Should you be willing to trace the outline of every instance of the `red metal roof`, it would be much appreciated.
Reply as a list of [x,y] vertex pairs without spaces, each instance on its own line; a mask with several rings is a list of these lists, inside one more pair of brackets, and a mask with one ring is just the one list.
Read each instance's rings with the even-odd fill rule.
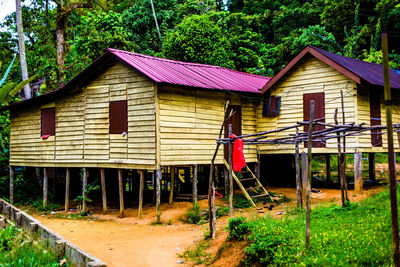
[[107,51],[113,54],[120,60],[127,64],[157,83],[162,83],[185,86],[201,88],[225,90],[256,93],[261,93],[260,90],[270,79],[269,77],[261,76],[237,71],[217,66],[184,62],[150,56],[114,49],[108,48]]

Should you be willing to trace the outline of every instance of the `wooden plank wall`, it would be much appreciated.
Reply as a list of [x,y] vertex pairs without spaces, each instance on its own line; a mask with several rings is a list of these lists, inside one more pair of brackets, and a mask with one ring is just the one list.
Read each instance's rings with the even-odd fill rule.
[[[360,86],[359,84],[357,92],[357,123],[365,123],[366,125],[370,125],[370,105],[369,86]],[[359,143],[360,151],[363,152],[387,152],[387,136],[385,133],[382,137],[382,141],[383,143],[382,147],[372,147],[371,142],[371,136],[369,135],[361,136],[357,137],[357,142]],[[393,105],[392,109],[393,123],[400,123],[400,92],[397,90],[392,90],[392,97]],[[384,99],[383,88],[379,88],[381,89],[380,96],[381,124],[386,126],[386,115],[384,103]],[[397,134],[396,132],[394,135],[394,147],[396,152],[400,152],[400,145],[398,141]]]
[[[121,63],[117,63],[86,86],[81,93],[73,95],[67,98],[58,100],[52,105],[56,107],[56,136],[52,136],[45,140],[40,139],[40,107],[13,115],[11,122],[11,143],[10,164],[16,166],[58,166],[134,168],[141,168],[154,169],[156,165],[155,88],[152,82],[145,77],[135,72]],[[109,102],[118,100],[128,100],[128,134],[124,137],[120,134],[109,134]]]
[[[219,91],[201,90],[192,90],[163,86],[158,89],[159,99],[160,135],[160,151],[161,165],[210,164],[213,154],[215,150],[216,142],[224,115],[224,106],[228,98],[231,105],[242,105],[242,134],[254,133],[256,128],[255,111],[255,105],[252,101],[243,99],[237,94],[232,94]],[[257,161],[257,152],[255,147],[245,147],[245,157],[248,162],[253,162]],[[223,149],[221,146],[216,162],[218,164],[223,164]]]
[[[281,82],[273,87],[270,95],[281,96],[280,116],[272,118],[262,116],[262,104],[258,105],[257,112],[257,131],[259,132],[282,128],[303,120],[303,94],[325,92],[325,115],[327,123],[334,123],[334,110],[339,107],[339,114],[338,118],[341,123],[342,120],[340,90],[343,90],[344,96],[344,103],[347,123],[355,120],[355,113],[356,93],[355,84],[346,77],[324,63],[315,58],[304,58]],[[263,145],[258,148],[264,153],[294,153],[294,145]],[[332,139],[327,141],[326,148],[314,148],[312,152],[319,153],[337,153],[337,141]],[[271,135],[271,138],[280,138],[295,133],[295,129],[278,133]],[[355,138],[346,138],[346,147],[356,147]],[[303,145],[299,146],[304,149]]]

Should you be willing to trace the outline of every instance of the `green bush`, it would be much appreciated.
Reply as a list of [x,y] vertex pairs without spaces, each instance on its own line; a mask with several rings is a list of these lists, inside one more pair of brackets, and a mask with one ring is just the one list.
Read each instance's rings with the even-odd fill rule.
[[229,221],[228,227],[229,231],[229,235],[228,239],[231,240],[241,240],[245,239],[245,238],[249,232],[250,229],[249,228],[248,222],[247,222],[245,217],[237,217],[239,218],[234,218]]
[[51,212],[51,211],[60,209],[61,206],[58,204],[48,202],[46,207],[43,206],[43,200],[35,200],[32,205],[38,213],[39,212],[44,212],[46,213]]
[[[210,210],[206,209],[201,210],[199,206],[197,204],[193,207],[188,208],[184,217],[185,218],[181,218],[182,221],[187,223],[194,224],[198,224],[198,225],[206,223],[209,219],[209,211]],[[229,212],[229,207],[216,206],[216,218],[219,218],[228,214]]]

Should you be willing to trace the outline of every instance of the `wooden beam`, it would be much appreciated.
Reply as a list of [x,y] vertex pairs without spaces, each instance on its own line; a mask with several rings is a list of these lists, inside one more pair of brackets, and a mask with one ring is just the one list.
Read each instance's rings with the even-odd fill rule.
[[86,195],[86,191],[88,176],[88,172],[87,168],[83,168],[83,172],[82,189],[82,210],[83,212],[87,212],[87,205],[86,200],[87,196]]
[[229,169],[228,171],[225,167],[224,170],[224,192],[225,196],[229,194]]
[[45,168],[43,168],[43,207],[47,207],[48,197],[48,180],[47,169]]
[[198,183],[198,165],[193,165],[193,178],[192,187],[193,201],[193,205],[195,206],[197,205],[198,197],[197,185]]
[[142,170],[138,171],[140,175],[140,179],[139,194],[139,199],[138,216],[140,220],[142,218],[143,200],[144,181],[144,172],[145,171]]
[[302,169],[302,200],[304,204],[306,200],[306,198],[305,200],[306,194],[307,181],[308,173],[308,157],[306,152],[301,152],[301,156],[302,166],[301,171]]
[[362,153],[358,151],[356,151],[354,155],[354,187],[355,193],[361,193],[363,189],[363,185],[362,168]]
[[70,168],[66,168],[65,185],[65,212],[68,212],[69,208],[70,189]]
[[172,206],[173,204],[173,198],[175,183],[175,169],[174,167],[170,167],[171,169],[170,174],[171,178],[170,183],[170,188],[169,201],[169,205]]
[[105,174],[105,170],[106,169],[102,168],[100,170],[101,181],[102,197],[103,213],[106,213],[107,211],[107,202],[106,191]]
[[162,170],[160,169],[159,168],[156,172],[156,221],[157,223],[161,223],[161,190],[160,185],[161,187],[162,174]]
[[124,195],[123,180],[122,169],[118,169],[118,175],[119,193],[120,211],[120,216],[121,218],[124,217]]
[[325,154],[326,170],[326,182],[329,183],[331,179],[331,165],[330,158],[331,160],[331,155],[328,153],[329,154]]
[[10,191],[10,204],[13,204],[14,202],[14,168],[11,166],[9,166],[10,178],[9,184],[10,188],[9,187]]
[[315,108],[313,99],[310,102],[310,120],[308,132],[307,155],[308,153],[308,173],[307,177],[306,200],[306,208],[305,215],[306,219],[305,240],[305,246],[307,250],[310,248],[310,236],[311,232],[310,228],[311,220],[311,193],[312,171],[312,134],[314,126],[314,108]]
[[375,170],[375,153],[370,153],[368,154],[369,158],[369,179],[374,180],[376,179]]
[[[301,172],[300,166],[299,147],[299,145],[296,141],[295,150],[295,162],[296,180],[296,191],[297,205],[300,209],[301,208],[303,207],[302,194]],[[297,128],[296,131],[298,131]]]
[[[229,215],[232,219],[233,215],[233,180],[232,176],[233,172],[232,166],[233,168],[232,161],[233,146],[232,142],[229,142],[229,152],[228,156],[229,168]],[[228,130],[229,135],[228,135],[229,137],[232,133],[232,124],[229,124],[229,132]]]

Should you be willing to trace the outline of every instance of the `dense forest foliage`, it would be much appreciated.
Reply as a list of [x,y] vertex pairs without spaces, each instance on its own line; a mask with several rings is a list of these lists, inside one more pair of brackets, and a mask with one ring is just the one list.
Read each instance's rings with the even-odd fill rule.
[[[37,74],[37,80],[44,81],[40,87],[41,93],[55,90],[82,70],[109,47],[127,50],[145,54],[192,62],[212,64],[263,75],[271,76],[278,72],[289,60],[307,45],[314,45],[333,52],[371,62],[381,62],[382,54],[380,50],[380,34],[385,31],[389,36],[391,68],[400,68],[400,47],[396,46],[400,41],[400,5],[397,0],[340,0],[336,1],[322,0],[309,1],[293,0],[154,0],[154,10],[159,28],[157,29],[153,13],[151,0],[79,0],[32,0],[30,4],[22,7],[22,14],[26,45],[27,63],[30,75]],[[4,74],[9,64],[18,52],[18,44],[15,13],[11,13],[1,24],[0,33],[0,61],[4,63],[0,69],[0,74]],[[7,161],[7,146],[8,118],[6,113],[0,116],[2,141],[6,145],[0,156],[4,167]],[[8,82],[21,82],[21,72],[17,57],[8,77]],[[57,59],[57,44],[63,46],[63,65]],[[59,33],[63,33],[61,43]]]

